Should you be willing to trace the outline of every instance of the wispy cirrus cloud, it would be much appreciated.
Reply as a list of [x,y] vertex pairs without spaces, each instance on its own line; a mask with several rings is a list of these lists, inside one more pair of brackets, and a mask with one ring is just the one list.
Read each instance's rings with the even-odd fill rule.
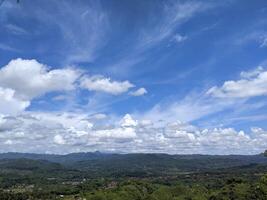
[[178,43],[180,43],[186,40],[187,40],[187,38],[189,37],[178,34],[175,34],[177,35],[174,35],[174,41]]
[[[158,103],[151,108],[144,112],[136,113],[139,118],[146,119],[150,119],[154,121],[160,121],[171,122],[177,119],[186,122],[198,122],[203,123],[203,119],[208,119],[210,125],[212,124],[218,127],[221,124],[225,124],[232,125],[233,120],[229,119],[235,119],[244,116],[249,116],[254,115],[254,118],[259,120],[264,119],[267,115],[262,113],[252,114],[256,111],[262,111],[266,107],[266,103],[260,99],[254,101],[250,101],[251,98],[256,97],[261,97],[266,96],[266,72],[263,67],[258,67],[249,71],[244,71],[240,73],[241,79],[236,81],[226,81],[221,87],[215,86],[209,89],[196,92],[192,92],[182,98],[172,98]],[[221,114],[219,118],[216,114],[227,111],[227,114]],[[205,126],[209,125],[204,122]],[[245,117],[242,119],[246,121]]]
[[14,24],[8,24],[4,27],[11,33],[17,35],[27,35],[28,33],[26,29],[25,31],[25,29],[18,26]]
[[150,24],[149,29],[144,28],[141,32],[140,37],[140,46],[147,48],[152,45],[154,45],[168,38],[173,35],[178,27],[192,18],[196,15],[204,11],[212,6],[212,4],[198,1],[184,1],[186,2],[178,1],[171,1],[163,3],[163,8],[164,8],[160,14],[159,19],[156,19]]
[[[61,57],[61,63],[64,65],[82,62],[93,62],[98,56],[98,52],[104,45],[107,39],[106,35],[109,28],[109,20],[106,12],[102,8],[100,1],[76,1],[75,3],[71,1],[56,1],[49,0],[45,4],[41,1],[37,1],[33,3],[24,2],[18,5],[15,1],[5,1],[3,4],[4,8],[4,12],[1,12],[1,18],[6,24],[3,28],[8,32],[19,37],[26,36],[31,37],[32,42],[36,49],[42,53],[45,53],[52,50],[46,46],[46,44],[41,42],[42,46],[39,45],[42,38],[47,37],[51,37],[49,30],[53,30],[54,44],[52,51]],[[16,23],[10,23],[7,19],[12,17],[21,19]],[[32,26],[28,26],[30,22]],[[23,45],[22,49],[25,48]]]
[[168,122],[175,121],[175,118],[185,122],[191,122],[202,118],[212,114],[220,112],[228,108],[230,108],[234,105],[241,104],[244,102],[236,102],[232,100],[222,101],[210,98],[204,94],[192,93],[181,99],[173,100],[160,103],[157,104],[147,111],[141,113],[137,115],[144,118],[152,119],[156,121],[160,121],[163,120]]
[[[123,57],[118,59],[112,64],[107,67],[107,71],[111,73],[115,72],[122,76],[126,74],[133,73],[137,73],[137,71],[133,71],[133,66],[137,65],[146,59],[145,54],[152,48],[164,42],[171,40],[171,41],[180,42],[184,41],[189,38],[187,36],[176,33],[178,28],[199,14],[204,12],[217,6],[216,3],[199,1],[168,1],[166,2],[162,2],[161,9],[156,8],[148,11],[147,18],[144,19],[145,23],[144,22],[145,26],[141,27],[139,31],[135,34],[135,41],[129,48],[126,54],[122,53]],[[157,12],[158,14],[151,17],[150,13],[151,14]],[[148,71],[151,69],[147,66],[146,71]],[[142,73],[143,71],[139,69],[139,73]]]
[[[65,2],[57,3],[59,11],[55,16],[50,17],[50,22],[55,23],[59,27],[64,39],[66,46],[63,47],[64,53],[68,52],[66,63],[85,62],[92,62],[98,56],[98,52],[104,45],[106,41],[107,37],[107,32],[109,29],[109,19],[106,12],[103,11],[100,2],[94,1],[94,3],[87,4],[81,3],[74,3]],[[67,18],[70,20],[65,20]]]
[[17,49],[5,44],[1,44],[0,42],[0,49],[2,50],[14,52],[19,52],[21,51]]
[[262,36],[262,40],[260,46],[261,47],[267,47],[267,36],[266,34],[263,38]]

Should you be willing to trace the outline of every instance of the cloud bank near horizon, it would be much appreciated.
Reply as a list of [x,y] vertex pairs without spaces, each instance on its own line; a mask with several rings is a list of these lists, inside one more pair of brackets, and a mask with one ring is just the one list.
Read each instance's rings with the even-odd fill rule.
[[[213,87],[203,96],[197,100],[192,96],[168,105],[156,105],[149,110],[132,114],[138,119],[133,118],[131,114],[127,114],[123,117],[108,115],[101,113],[90,115],[85,112],[44,112],[28,111],[27,108],[34,99],[56,91],[83,90],[91,90],[95,92],[105,92],[112,96],[127,92],[133,85],[128,81],[118,82],[99,76],[84,76],[78,68],[65,68],[49,70],[48,66],[41,64],[35,60],[16,59],[11,61],[5,66],[0,69],[0,84],[3,98],[0,99],[1,108],[0,123],[0,141],[3,145],[3,151],[35,152],[44,153],[67,153],[83,151],[94,151],[99,150],[109,152],[145,152],[183,154],[201,153],[206,154],[254,154],[263,151],[267,145],[267,132],[259,127],[251,127],[250,132],[238,131],[230,127],[226,128],[222,127],[205,128],[192,125],[191,122],[204,116],[235,106],[238,102],[236,96],[228,96],[229,101],[221,100],[222,96],[214,95],[224,89],[229,82],[233,85],[242,83],[242,88],[258,87],[254,84],[264,84],[265,70],[260,66],[253,71],[240,73],[247,81],[227,81],[221,88]],[[251,97],[251,90],[241,89],[243,99]],[[131,93],[132,96],[144,95],[146,91],[141,88]],[[264,90],[259,95],[265,95]],[[183,118],[183,122],[178,120]],[[247,95],[243,94],[247,91]]]

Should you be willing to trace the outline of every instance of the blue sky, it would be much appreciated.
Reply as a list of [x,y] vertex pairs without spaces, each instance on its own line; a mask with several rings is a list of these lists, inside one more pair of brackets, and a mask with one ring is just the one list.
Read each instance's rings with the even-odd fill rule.
[[70,1],[38,1],[23,0],[18,3],[14,0],[4,0],[0,7],[0,145],[0,151],[15,151],[49,153],[62,153],[82,151],[137,152],[194,153],[217,154],[249,154],[258,153],[266,149],[267,144],[267,4],[265,0],[196,1],[192,0],[176,1]]

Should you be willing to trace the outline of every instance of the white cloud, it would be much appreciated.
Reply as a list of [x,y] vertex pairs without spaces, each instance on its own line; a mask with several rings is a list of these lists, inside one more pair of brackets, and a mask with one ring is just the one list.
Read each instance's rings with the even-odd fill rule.
[[54,140],[53,140],[55,144],[57,144],[62,145],[66,143],[66,142],[62,136],[60,135],[55,135],[54,138]]
[[4,115],[0,115],[0,132],[7,131],[18,128],[19,126],[23,124],[23,121],[19,120],[15,117],[5,117]]
[[3,143],[7,145],[12,145],[13,143],[13,141],[11,140],[7,140]]
[[257,67],[257,68],[250,71],[244,71],[240,73],[240,76],[243,78],[248,79],[253,78],[257,76],[263,72],[264,70],[265,69],[261,66]]
[[107,93],[114,95],[118,95],[127,92],[130,88],[134,87],[134,85],[128,81],[123,81],[121,82],[117,81],[113,81],[109,78],[108,78],[101,76],[94,76],[88,77],[90,76],[84,76],[86,77],[82,77],[80,81],[80,86],[85,89],[87,89],[91,91],[99,91]]
[[[252,128],[250,132],[238,131],[232,128],[222,128],[202,129],[196,126],[192,126],[191,124],[178,121],[160,123],[149,119],[145,120],[137,120],[128,114],[121,118],[111,124],[107,122],[97,125],[97,120],[93,123],[86,115],[66,113],[61,114],[45,113],[26,113],[23,115],[1,117],[0,124],[4,122],[7,126],[0,131],[0,152],[14,151],[27,152],[36,152],[43,153],[49,151],[52,153],[67,153],[79,151],[93,151],[98,150],[111,152],[141,152],[174,153],[179,154],[183,153],[190,154],[194,153],[211,154],[253,154],[261,152],[266,148],[267,142],[267,131],[257,127]],[[7,124],[15,124],[19,122],[19,125],[9,126]]]
[[4,88],[0,87],[0,114],[14,114],[24,110],[26,108],[30,105],[30,101],[26,100],[22,100],[16,97],[15,96],[15,91],[12,89]]
[[13,95],[17,98],[25,100],[31,100],[31,99],[42,95],[46,93],[54,91],[58,91],[69,90],[74,89],[74,83],[79,76],[79,73],[74,70],[70,69],[60,69],[48,70],[48,67],[34,60],[14,59],[16,60],[11,60],[8,64],[0,69],[0,86],[4,88],[9,88],[15,91]]
[[[232,114],[236,117],[240,117],[240,114],[246,111],[250,111],[258,109],[266,104],[249,103],[249,105],[246,103],[247,99],[233,98],[234,97],[240,97],[241,95],[245,97],[267,94],[267,73],[261,66],[256,69],[251,71],[245,72],[241,72],[242,81],[231,81],[231,85],[241,85],[240,88],[236,87],[238,89],[231,91],[226,82],[221,88],[217,87],[214,87],[207,92],[191,92],[185,97],[181,99],[177,99],[172,98],[171,100],[163,101],[155,105],[149,110],[138,113],[138,117],[142,119],[148,119],[159,122],[159,121],[170,122],[177,120],[180,120],[186,122],[190,122],[204,119],[204,118],[227,109],[235,108],[236,113],[229,113]],[[209,126],[213,123],[219,124],[217,120],[213,119],[204,125]],[[223,98],[213,98],[213,96],[218,97],[228,97],[227,99]]]
[[136,137],[136,133],[134,128],[126,127],[122,128],[106,129],[101,130],[97,130],[91,134],[94,136],[100,138],[112,139],[116,139],[120,141],[122,141],[124,139],[131,139]]
[[267,36],[263,37],[261,42],[260,47],[267,47]]
[[147,90],[146,89],[142,87],[143,88],[140,88],[136,90],[129,93],[130,95],[135,96],[141,96],[147,93]]
[[198,129],[193,126],[186,123],[181,122],[179,121],[175,121],[177,122],[167,123],[164,128],[164,133],[165,137],[170,138],[184,138],[188,139],[193,140],[195,139],[194,134],[191,134],[197,131],[197,130]]
[[14,24],[7,24],[5,27],[8,31],[16,35],[27,35],[28,33],[26,30],[21,27],[18,26]]
[[19,50],[8,45],[4,44],[1,44],[0,42],[0,49],[1,49],[5,51],[18,52],[19,52]]
[[221,87],[217,87],[217,86],[211,88],[207,93],[209,95],[220,98],[244,98],[267,95],[267,71],[263,71],[261,67],[259,67],[254,71],[246,72],[242,72],[241,75],[242,79],[236,81],[230,80],[232,81],[226,81]]
[[174,36],[174,40],[178,43],[182,42],[186,40],[187,40],[188,37],[187,36],[183,36],[179,34],[177,34]]
[[52,98],[54,101],[63,101],[68,99],[68,96],[66,95],[59,95]]
[[[41,38],[47,37],[49,33],[46,30],[53,28],[56,41],[56,45],[53,46],[52,52],[60,56],[62,64],[71,64],[79,62],[91,62],[98,56],[98,52],[106,43],[107,38],[106,35],[110,29],[108,14],[103,10],[100,2],[94,0],[94,3],[90,3],[83,1],[75,2],[67,1],[61,2],[50,0],[48,2],[49,6],[44,6],[41,8],[37,2],[34,2],[29,5],[25,5],[17,6],[15,2],[5,2],[5,12],[1,12],[2,19],[7,26],[5,27],[8,31],[21,37],[21,35],[25,37],[27,33],[33,35],[33,38],[38,38],[37,42],[33,39],[32,43],[37,53],[40,49],[40,44]],[[7,19],[15,17],[20,18],[22,23],[25,21],[35,21],[30,27],[20,26],[13,24],[8,24],[11,22]],[[50,45],[44,44],[41,49],[42,52],[51,53]]]
[[107,115],[102,113],[98,113],[96,114],[95,114],[91,116],[90,115],[90,119],[97,120],[102,120],[108,117],[107,116]]
[[[24,80],[24,77],[19,75],[15,64],[9,64],[0,70],[0,75],[5,79],[0,81],[0,84],[12,83],[10,88],[0,88],[0,113],[5,113],[0,116],[0,151],[43,152],[50,151],[54,153],[64,153],[78,151],[92,151],[96,150],[107,151],[142,152],[188,153],[210,153],[214,154],[239,153],[257,153],[262,151],[267,146],[267,132],[259,128],[253,128],[250,132],[238,131],[232,128],[221,128],[203,129],[193,125],[189,122],[238,104],[237,100],[212,98],[208,95],[191,94],[179,101],[163,104],[158,104],[148,112],[135,115],[136,119],[131,115],[127,114],[119,120],[116,116],[111,121],[108,116],[100,113],[90,116],[85,113],[51,113],[25,112],[16,115],[17,112],[22,111],[31,103],[28,99],[33,98],[44,93],[62,88],[62,90],[71,90],[77,78],[66,81],[64,87],[59,86],[48,89],[44,82],[54,82],[49,79],[54,79],[53,70],[49,70],[45,67],[36,61],[30,61],[26,60],[26,63],[30,62],[33,66],[39,65],[37,72],[32,72],[31,80]],[[128,91],[133,85],[127,81],[121,82],[115,81],[99,76],[94,76],[89,82],[91,89],[99,91],[104,90],[112,94],[118,94]],[[260,67],[255,70],[241,73],[241,80],[232,82],[237,83],[243,80],[253,85],[266,84],[266,72]],[[10,81],[17,79],[28,87],[24,90]],[[22,66],[21,73],[27,74],[27,70]],[[82,81],[90,79],[92,77],[83,77]],[[39,77],[40,81],[36,81],[34,77]],[[42,92],[36,91],[38,87]],[[176,121],[181,119],[183,122]],[[28,146],[29,143],[33,145]]]
[[[64,39],[64,45],[62,49],[64,53],[64,58],[67,53],[66,60],[67,63],[84,62],[91,62],[98,57],[98,51],[106,44],[108,31],[110,30],[108,14],[105,12],[103,10],[100,2],[94,2],[94,4],[82,2],[77,2],[73,3],[65,2],[62,3],[56,2],[56,6],[60,10],[53,15],[48,11],[44,17],[45,21],[50,23],[50,25],[54,24],[58,26]],[[38,11],[36,15],[40,15]],[[55,3],[53,1],[49,3]],[[70,20],[65,20],[67,18]]]
[[160,102],[147,111],[139,113],[139,117],[143,119],[151,119],[154,121],[160,121],[162,120],[166,122],[170,122],[180,120],[185,122],[189,122],[200,119],[203,117],[219,112],[234,105],[236,106],[243,102],[235,102],[230,99],[224,100],[224,101],[211,98],[205,95],[192,93],[182,99],[173,100],[164,102]]
[[153,24],[153,27],[149,27],[151,31],[144,30],[142,36],[142,45],[153,45],[163,40],[172,36],[176,28],[180,25],[184,23],[193,17],[198,13],[202,12],[213,5],[209,5],[201,2],[194,2],[190,1],[186,2],[175,1],[173,2],[168,2],[164,4],[164,6],[163,13],[160,13],[164,16],[157,21],[156,20],[156,24]]
[[120,126],[123,127],[132,127],[137,126],[138,122],[132,118],[132,116],[128,114],[126,114],[122,119],[120,122]]
[[[42,97],[44,94],[52,92],[65,92],[81,88],[93,91],[98,91],[115,95],[117,95],[128,92],[130,88],[136,87],[127,80],[125,81],[114,81],[109,78],[101,76],[84,76],[80,78],[83,72],[69,68],[53,69],[35,60],[28,60],[19,58],[19,59],[12,60],[6,65],[0,68],[0,96],[2,97],[0,100],[0,113],[7,114],[13,114],[25,110],[30,104],[33,99],[38,97]],[[64,94],[60,93],[52,99],[58,101],[67,100],[69,103],[73,98],[68,94]],[[132,94],[134,95],[140,95],[145,92],[145,88],[141,88]],[[79,80],[79,88],[78,88],[76,84]]]
[[[151,48],[165,41],[171,41],[175,35],[175,33],[179,27],[194,17],[198,14],[202,13],[208,9],[217,6],[218,2],[211,2],[187,1],[164,1],[161,6],[154,9],[155,4],[151,6],[152,9],[147,10],[148,17],[145,18],[145,26],[140,27],[137,37],[137,42],[135,42],[129,47],[126,55],[124,54],[120,59],[115,61],[112,65],[109,64],[106,68],[109,72],[118,75],[132,74],[141,73],[137,70],[135,70],[134,66],[143,61],[146,57],[146,53]],[[140,71],[149,71],[155,69],[153,68],[147,67]],[[157,11],[157,17],[153,14]],[[156,17],[151,18],[150,15],[151,14]]]

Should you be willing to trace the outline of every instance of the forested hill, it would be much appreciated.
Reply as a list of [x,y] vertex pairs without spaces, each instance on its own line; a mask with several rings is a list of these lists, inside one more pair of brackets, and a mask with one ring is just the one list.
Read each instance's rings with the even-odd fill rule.
[[43,154],[14,153],[4,153],[0,154],[0,160],[6,159],[10,160],[19,159],[23,159],[38,160],[47,161],[60,164],[64,166],[70,167],[81,170],[87,170],[100,169],[102,168],[114,170],[123,169],[133,169],[137,170],[142,169],[154,169],[161,170],[165,168],[172,169],[178,169],[184,171],[214,169],[235,167],[240,166],[244,166],[254,164],[260,164],[267,165],[267,158],[263,154],[255,155],[180,155],[158,154],[111,154],[96,152],[89,152],[85,153],[74,153],[65,155]]
[[98,152],[74,153],[64,155],[50,154],[43,154],[25,153],[10,152],[8,153],[1,153],[0,155],[0,159],[18,159],[23,158],[35,160],[45,160],[53,162],[64,163],[68,163],[86,160],[97,159],[105,157],[107,154],[102,153]]
[[31,154],[17,153],[8,153],[0,154],[0,199],[8,200],[13,199],[25,200],[34,199],[89,199],[96,199],[105,200],[109,199],[140,200],[200,199],[211,200],[234,199],[249,199],[266,200],[267,188],[267,158],[263,154],[247,156],[241,155],[214,156],[208,155],[179,155],[157,154],[108,154],[97,152],[89,153],[76,153],[64,155]]

